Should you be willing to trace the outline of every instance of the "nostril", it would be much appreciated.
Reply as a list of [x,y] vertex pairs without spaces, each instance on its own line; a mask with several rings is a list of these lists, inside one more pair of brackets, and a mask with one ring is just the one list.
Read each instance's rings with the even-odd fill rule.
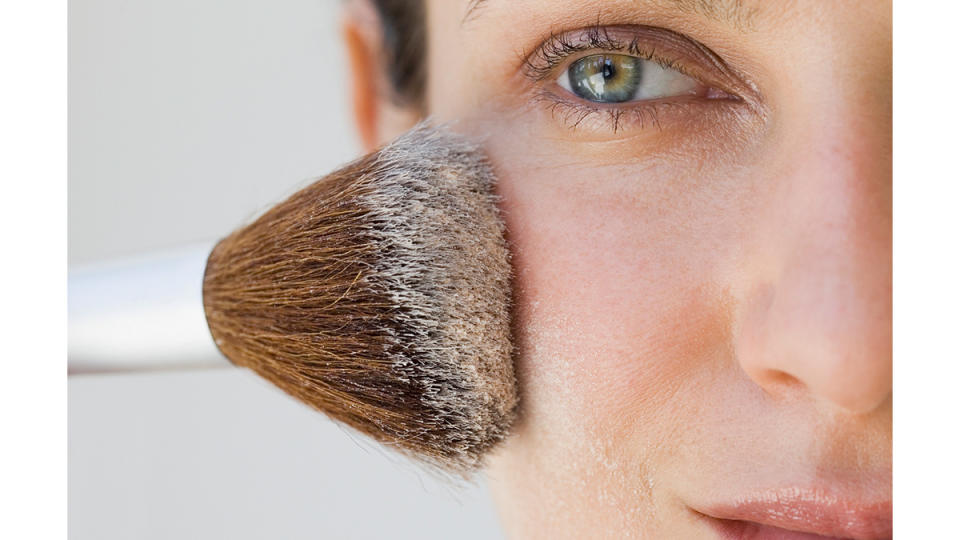
[[796,395],[807,391],[807,385],[801,380],[788,372],[776,369],[763,369],[754,373],[751,377],[757,385],[761,387],[765,393],[776,398],[783,398]]
[[814,374],[808,374],[804,378],[802,373],[795,375],[782,369],[764,367],[745,370],[750,379],[768,396],[775,400],[786,400],[805,396],[818,400],[824,400],[850,414],[866,414],[883,405],[890,397],[890,381],[881,376],[871,377],[869,373],[861,376],[842,372]]

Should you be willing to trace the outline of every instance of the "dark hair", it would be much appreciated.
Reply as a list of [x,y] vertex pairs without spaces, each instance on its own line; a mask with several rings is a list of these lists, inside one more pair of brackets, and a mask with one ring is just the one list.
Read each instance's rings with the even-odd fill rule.
[[422,109],[425,91],[426,71],[426,35],[425,12],[423,0],[372,0],[380,18],[383,36],[383,44],[386,61],[385,68],[394,92],[394,97],[400,104]]

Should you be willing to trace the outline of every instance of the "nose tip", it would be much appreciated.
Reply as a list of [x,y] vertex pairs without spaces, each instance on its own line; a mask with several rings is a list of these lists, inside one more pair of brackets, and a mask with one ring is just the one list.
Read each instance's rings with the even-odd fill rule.
[[863,362],[856,362],[840,363],[838,372],[828,380],[818,392],[828,400],[844,410],[852,414],[866,414],[881,407],[891,396],[891,378],[889,369],[873,369],[873,365],[863,369],[864,365],[872,363],[870,358]]
[[787,287],[768,284],[759,288],[747,300],[746,314],[738,340],[738,355],[742,368],[751,379],[773,397],[786,397],[802,392],[851,414],[866,414],[880,407],[890,398],[892,386],[889,322],[882,309],[870,309],[874,302],[859,296],[834,296],[828,300],[814,298],[809,293],[796,295]]
[[799,390],[816,396],[849,414],[867,414],[883,406],[890,397],[891,379],[882,370],[864,369],[856,361],[835,363],[836,369],[823,371],[820,377],[810,373],[793,372],[761,366],[752,366],[745,369],[748,375],[769,394],[778,395],[793,394]]

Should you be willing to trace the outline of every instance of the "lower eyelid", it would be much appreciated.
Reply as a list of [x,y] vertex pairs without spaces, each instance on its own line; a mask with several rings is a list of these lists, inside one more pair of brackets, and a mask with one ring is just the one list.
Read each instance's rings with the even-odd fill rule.
[[547,109],[553,118],[572,130],[587,128],[591,131],[596,131],[598,127],[604,127],[597,122],[603,120],[614,133],[627,127],[628,124],[641,129],[652,126],[660,127],[657,108],[662,107],[662,103],[648,102],[637,102],[627,105],[622,103],[612,104],[590,102],[571,96],[562,96],[550,91],[545,91],[537,96],[537,101]]
[[560,125],[574,132],[588,133],[605,138],[628,131],[640,131],[655,129],[659,132],[678,127],[696,125],[700,131],[711,122],[719,122],[722,112],[734,112],[733,106],[741,105],[744,101],[726,94],[722,97],[707,99],[703,97],[685,96],[674,98],[644,100],[622,103],[600,103],[583,100],[572,95],[562,95],[546,88],[535,95],[534,100]]

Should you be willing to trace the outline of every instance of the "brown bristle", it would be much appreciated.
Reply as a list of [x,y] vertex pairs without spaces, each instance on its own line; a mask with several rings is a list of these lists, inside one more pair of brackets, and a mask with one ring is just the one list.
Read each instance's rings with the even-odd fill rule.
[[382,149],[360,159],[305,188],[220,242],[209,257],[204,282],[204,302],[209,328],[220,350],[235,364],[248,367],[298,399],[376,439],[449,471],[467,473],[480,465],[485,452],[505,436],[514,416],[517,400],[510,341],[510,264],[502,220],[497,211],[492,168],[477,146],[443,129],[422,124]]

